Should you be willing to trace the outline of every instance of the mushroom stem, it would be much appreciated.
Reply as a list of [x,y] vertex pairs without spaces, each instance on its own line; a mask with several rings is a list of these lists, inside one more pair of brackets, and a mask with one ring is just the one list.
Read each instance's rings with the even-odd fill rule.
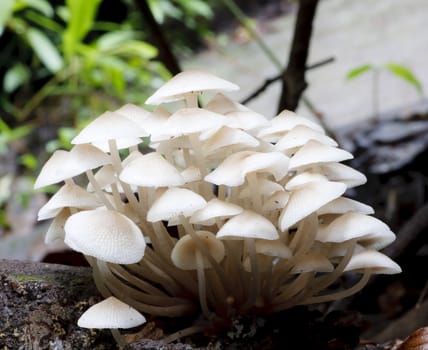
[[208,328],[205,326],[192,326],[187,328],[186,328],[176,332],[169,335],[163,339],[163,342],[167,344],[187,336],[205,331]]
[[211,312],[210,312],[207,304],[206,287],[205,274],[203,264],[203,259],[201,253],[198,249],[195,250],[197,270],[198,284],[198,288],[199,300],[201,308],[202,311],[207,320],[211,320],[212,316]]
[[118,346],[123,347],[125,347],[127,344],[126,340],[124,338],[118,329],[110,329],[112,335],[116,342]]
[[250,261],[251,268],[250,279],[251,280],[250,285],[250,289],[247,301],[245,303],[242,307],[243,311],[250,309],[254,304],[259,294],[260,288],[260,276],[256,253],[255,240],[252,238],[246,238],[245,241],[248,250]]
[[189,108],[197,108],[198,106],[198,94],[194,92],[190,92],[185,94],[186,107]]
[[208,261],[222,282],[221,285],[223,289],[221,292],[222,294],[226,295],[226,291],[224,290],[225,286],[229,286],[232,288],[233,283],[228,277],[225,273],[223,268],[219,264],[212,256],[206,247],[198,236],[195,232],[192,226],[187,219],[182,216],[181,219],[182,226],[184,227],[186,232],[191,236],[200,252],[208,259]]
[[356,245],[356,239],[351,241],[347,242],[348,245],[346,254],[340,262],[332,272],[313,281],[313,285],[305,291],[306,296],[312,296],[316,294],[320,291],[323,290],[336,281],[343,272],[353,255]]
[[[108,140],[109,148],[113,166],[117,175],[121,173],[123,167],[122,166],[120,157],[116,142],[114,139]],[[128,184],[123,182],[119,178],[118,180],[122,187],[124,191],[126,197],[136,213],[139,213],[139,204],[131,188]],[[145,218],[142,219],[141,222],[145,222]]]
[[251,197],[253,210],[257,212],[258,213],[262,214],[262,200],[261,195],[258,188],[258,183],[257,174],[258,173],[255,172],[247,174],[247,178],[248,184],[250,188],[250,192],[252,195]]
[[[115,208],[114,207],[108,199],[106,195],[102,190],[99,184],[96,180],[93,174],[92,170],[86,170],[86,175],[90,184],[92,185],[95,191],[95,192],[108,210],[114,210]],[[116,209],[120,208],[120,206],[117,206]]]
[[360,280],[354,285],[348,289],[333,293],[325,295],[312,297],[306,299],[298,304],[302,305],[311,304],[337,300],[342,299],[349,296],[354,294],[361,290],[368,282],[372,272],[370,268],[366,268]]

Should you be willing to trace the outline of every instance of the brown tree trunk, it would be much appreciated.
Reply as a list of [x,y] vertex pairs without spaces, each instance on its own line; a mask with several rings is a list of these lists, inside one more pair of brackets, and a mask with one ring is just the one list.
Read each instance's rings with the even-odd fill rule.
[[149,28],[156,43],[157,47],[159,51],[159,58],[161,61],[172,74],[175,75],[181,72],[181,69],[178,61],[174,55],[171,48],[166,39],[160,26],[156,21],[150,9],[146,0],[135,0],[135,5],[139,8],[140,12],[146,21]]
[[293,110],[297,108],[300,98],[307,85],[305,78],[306,63],[309,51],[310,40],[312,33],[312,25],[319,0],[300,0],[291,48],[287,67],[284,72],[282,78],[282,90],[278,107],[278,113],[284,109]]

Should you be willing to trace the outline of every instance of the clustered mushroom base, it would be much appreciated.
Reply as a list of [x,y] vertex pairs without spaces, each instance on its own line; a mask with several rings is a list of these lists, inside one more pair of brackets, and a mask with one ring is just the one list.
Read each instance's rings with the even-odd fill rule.
[[[72,151],[56,151],[44,166],[35,184],[37,188],[64,181],[64,185],[39,212],[39,219],[54,218],[45,239],[48,243],[60,239],[73,249],[85,254],[94,271],[95,282],[106,300],[88,309],[78,322],[83,327],[129,328],[145,322],[143,315],[178,317],[200,313],[206,322],[167,337],[167,341],[201,330],[219,320],[232,320],[240,315],[276,312],[295,306],[341,299],[362,289],[372,273],[400,273],[398,265],[378,251],[393,241],[395,236],[385,224],[372,216],[372,208],[344,196],[346,190],[365,183],[365,176],[340,162],[352,158],[351,154],[340,148],[319,125],[289,111],[284,111],[271,120],[228,98],[221,92],[236,90],[236,85],[201,71],[188,71],[177,75],[148,99],[146,103],[158,106],[152,113],[129,103],[115,111],[104,113],[83,129],[73,141]],[[326,292],[348,270],[362,275],[360,281],[348,289]],[[198,103],[198,93],[216,92],[215,96],[201,108]],[[77,184],[74,178],[85,173],[88,180],[86,189]],[[176,105],[183,104],[171,112],[160,105],[172,102]],[[151,151],[138,147],[148,138]]]

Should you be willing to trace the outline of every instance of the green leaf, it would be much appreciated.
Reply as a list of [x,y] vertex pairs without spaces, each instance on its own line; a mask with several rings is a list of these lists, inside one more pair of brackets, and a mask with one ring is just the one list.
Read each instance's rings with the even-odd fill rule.
[[195,15],[198,15],[206,18],[210,18],[214,15],[213,14],[211,7],[204,1],[200,0],[194,0],[190,1],[186,0],[177,0],[181,7]]
[[22,9],[28,7],[37,10],[43,14],[48,17],[52,17],[54,15],[54,11],[51,5],[48,1],[44,0],[20,0],[15,2],[15,8],[13,9],[17,10]]
[[122,31],[117,31],[109,32],[100,36],[97,40],[96,43],[97,48],[104,51],[104,50],[108,50],[113,49],[119,46],[129,40],[133,39],[135,35],[133,31],[127,30],[120,30]]
[[82,41],[93,26],[96,14],[101,0],[66,0],[66,4],[70,14],[66,29],[63,35],[63,49],[66,57],[69,59],[74,55],[77,45]]
[[21,86],[28,82],[30,77],[30,71],[27,66],[26,66],[21,63],[17,63],[8,70],[6,72],[4,77],[3,86],[4,90],[8,93],[10,93],[14,91]]
[[16,1],[12,0],[2,0],[0,3],[0,36],[1,36],[13,12],[14,2]]
[[56,48],[50,40],[44,33],[37,29],[33,28],[29,28],[26,33],[26,37],[30,45],[33,49],[41,61],[46,67],[50,72],[55,73],[60,70],[63,66],[63,62],[62,58]]
[[36,157],[33,155],[29,153],[26,153],[19,157],[19,162],[28,169],[30,170],[34,170],[36,169],[38,165],[38,161]]
[[374,67],[373,66],[369,64],[364,64],[366,65],[363,65],[353,69],[347,73],[346,78],[348,80],[354,79],[355,78],[365,73],[374,69]]
[[390,71],[393,74],[399,78],[402,79],[415,87],[420,94],[424,93],[423,92],[423,88],[421,83],[412,72],[410,69],[402,65],[393,63],[388,63],[390,64],[385,64],[384,67]]
[[142,41],[130,40],[123,43],[115,49],[112,53],[118,55],[123,55],[136,56],[147,60],[156,57],[159,51],[153,46],[149,44]]

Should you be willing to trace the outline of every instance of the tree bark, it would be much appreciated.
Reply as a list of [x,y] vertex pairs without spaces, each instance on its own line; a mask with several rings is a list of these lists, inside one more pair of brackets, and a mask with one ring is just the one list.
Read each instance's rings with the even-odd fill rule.
[[293,110],[297,108],[300,98],[307,85],[305,78],[306,63],[308,57],[310,41],[312,33],[312,26],[316,10],[318,4],[318,0],[300,0],[291,48],[287,67],[282,76],[282,90],[278,107],[278,113],[284,109]]
[[[109,330],[84,329],[77,326],[77,320],[85,310],[103,299],[93,283],[91,268],[11,260],[0,260],[0,349],[9,349],[38,350],[43,349],[66,350],[108,350],[119,349]],[[192,350],[191,346],[180,343],[166,344],[159,340],[139,339],[130,342],[123,350]]]
[[94,330],[84,329],[77,326],[77,321],[81,314],[89,307],[102,299],[92,281],[92,276],[90,268],[70,267],[60,265],[14,261],[0,260],[0,349],[117,349],[109,330]]
[[147,24],[157,45],[159,52],[159,58],[169,71],[174,75],[175,75],[181,72],[181,69],[177,59],[176,58],[171,49],[171,45],[169,45],[166,39],[160,26],[156,21],[152,13],[146,0],[135,0],[135,4],[139,9],[142,15],[147,22]]

